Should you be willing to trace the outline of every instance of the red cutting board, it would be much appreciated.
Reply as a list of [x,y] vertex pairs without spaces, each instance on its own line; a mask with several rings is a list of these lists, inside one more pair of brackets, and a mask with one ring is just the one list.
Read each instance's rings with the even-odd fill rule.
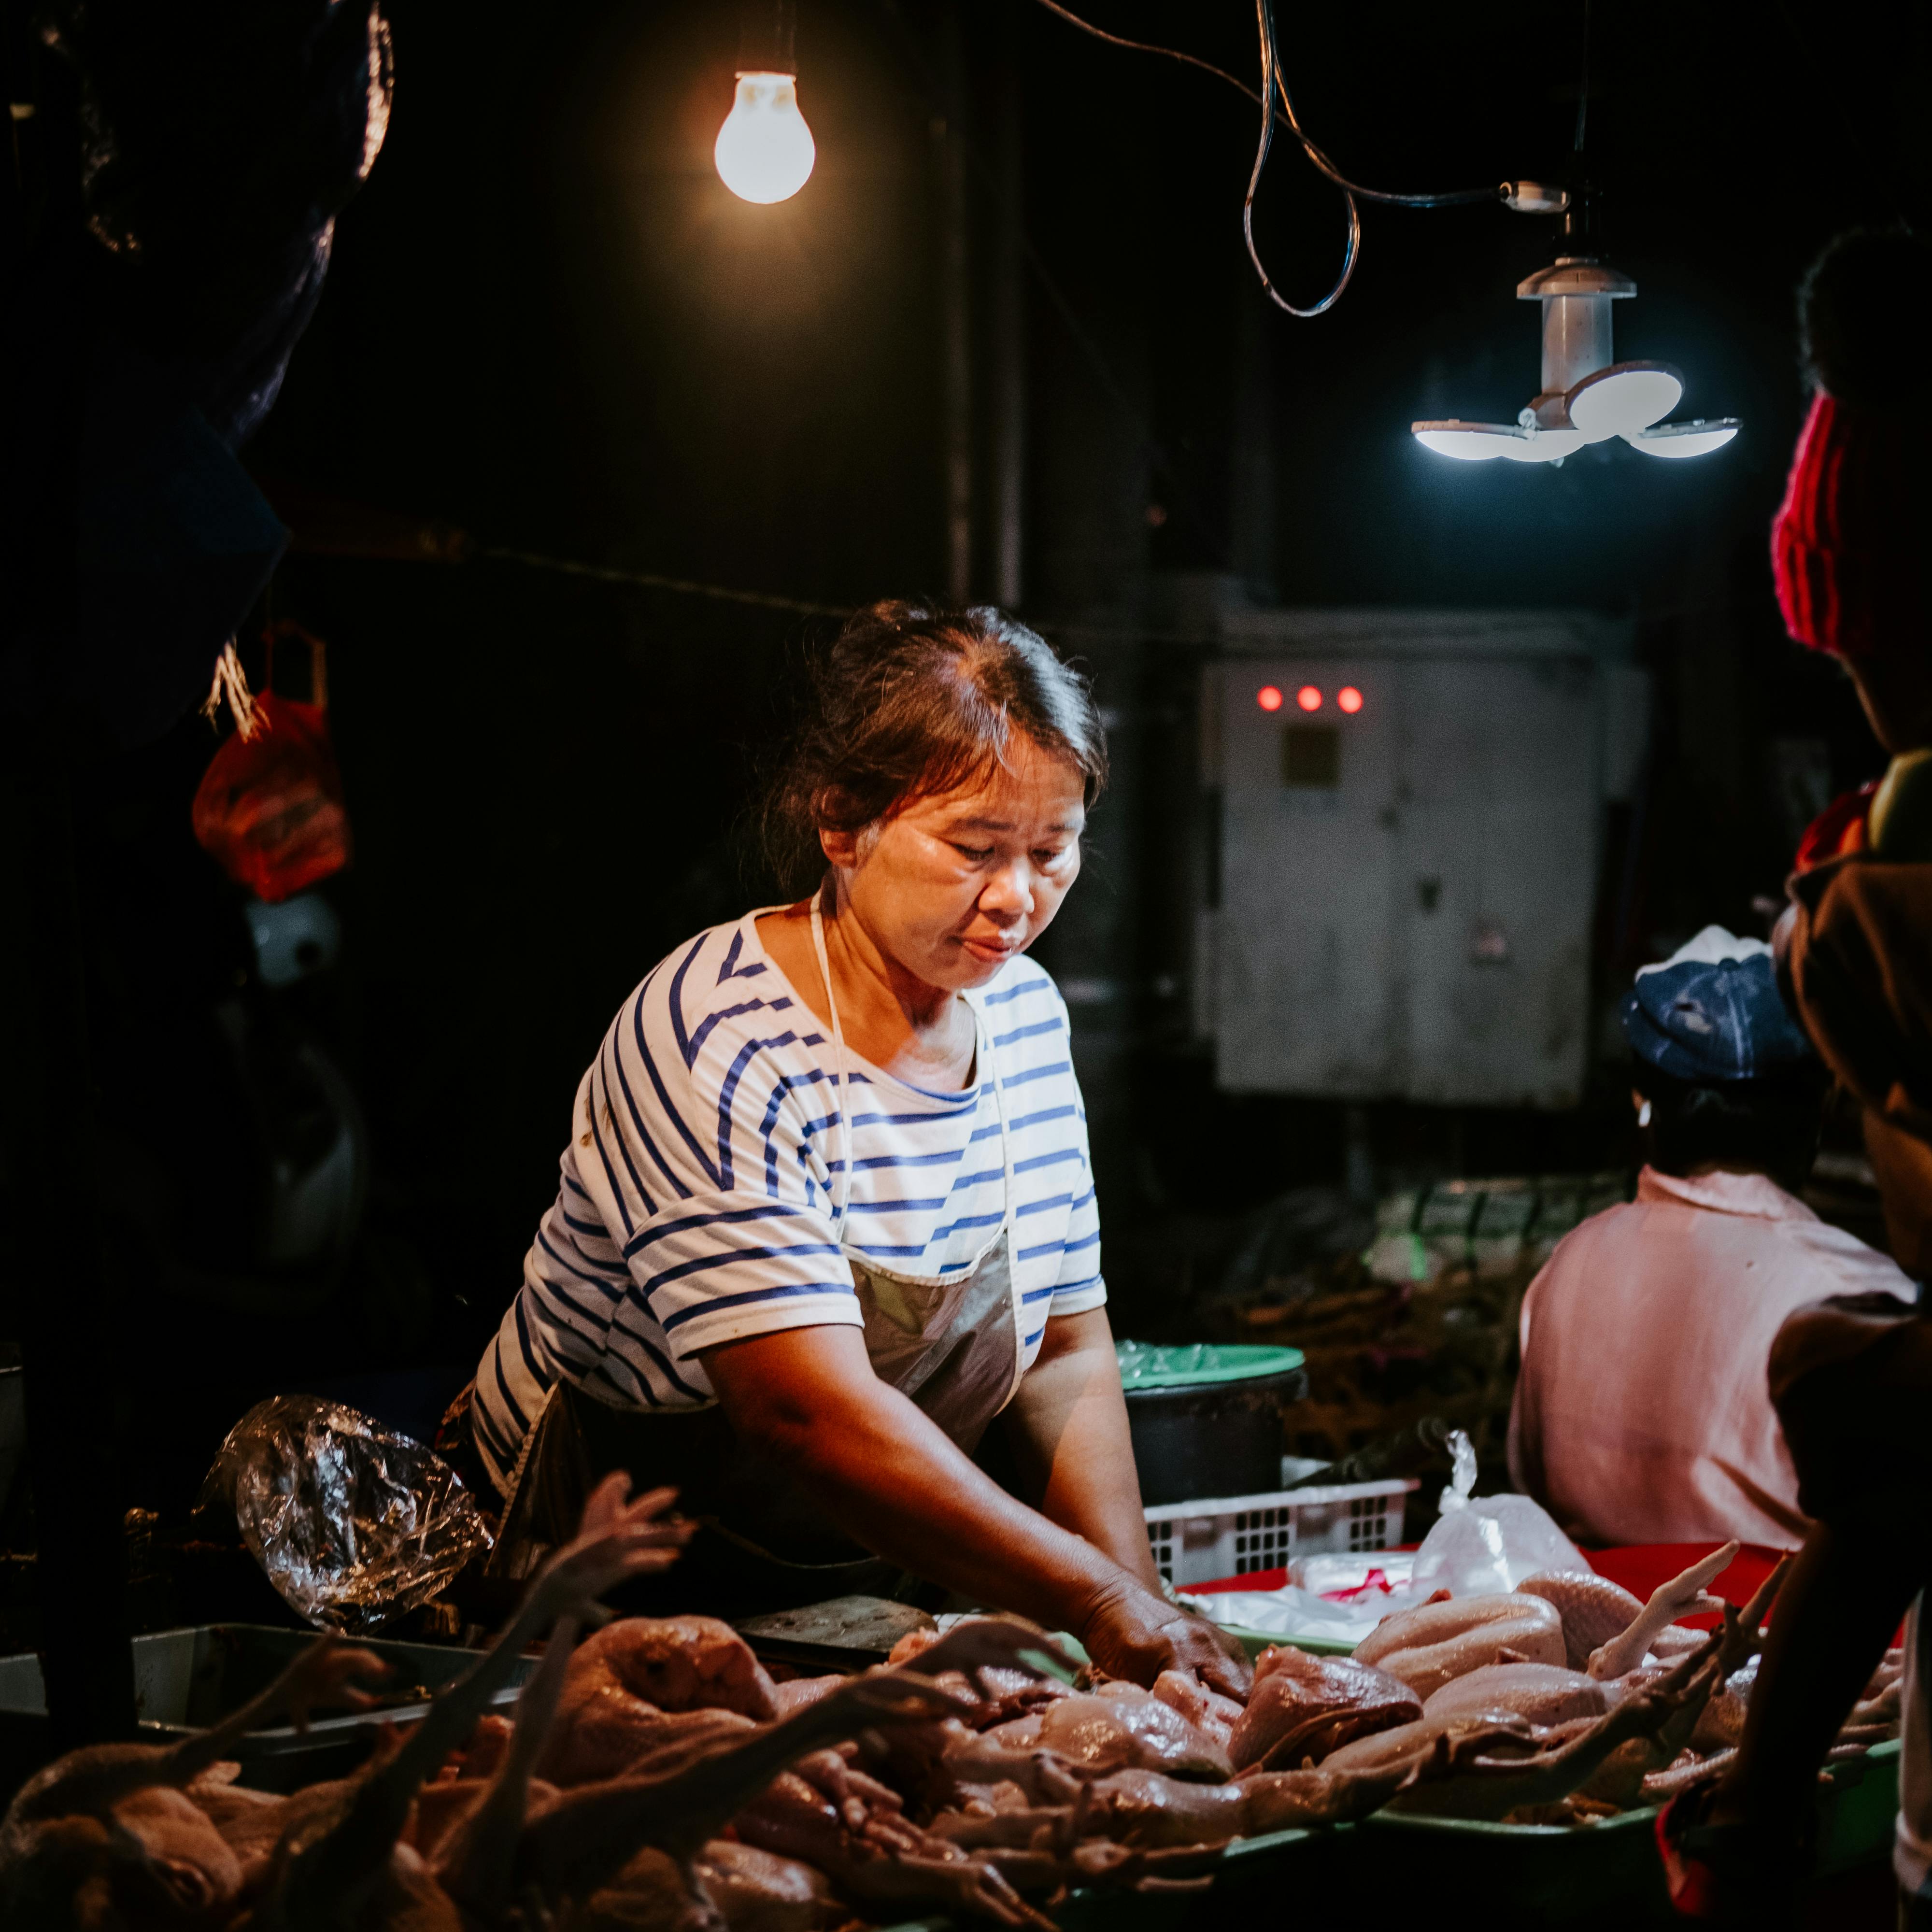
[[[1660,1585],[1678,1575],[1718,1546],[1715,1544],[1666,1544],[1621,1547],[1588,1552],[1592,1565],[1598,1574],[1622,1586],[1641,1600],[1646,1600]],[[1748,1544],[1708,1588],[1708,1592],[1743,1607],[1786,1552]],[[1715,1625],[1716,1613],[1684,1616],[1678,1620],[1689,1627],[1703,1628]]]

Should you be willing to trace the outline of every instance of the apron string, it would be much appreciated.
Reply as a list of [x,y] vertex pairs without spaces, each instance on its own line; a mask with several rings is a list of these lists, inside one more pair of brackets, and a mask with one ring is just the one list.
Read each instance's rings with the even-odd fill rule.
[[[847,1106],[848,1060],[837,1002],[832,982],[820,909],[821,892],[813,896],[810,923],[815,956],[826,993],[835,1064],[835,1092],[839,1123],[842,1170],[832,1192],[834,1229],[842,1234],[849,1205],[854,1163],[854,1135]],[[993,1089],[1000,1133],[1003,1164],[1003,1234],[1013,1225],[1016,1176],[1006,1097],[988,1026],[979,1006],[962,993],[975,1022],[976,1056],[983,1055]]]
[[811,914],[811,928],[814,952],[826,997],[835,1063],[835,1096],[839,1127],[842,1172],[833,1186],[832,1197],[835,1233],[842,1235],[850,1197],[854,1156],[853,1135],[847,1106],[848,1062],[836,994],[832,983],[820,904],[822,892],[814,895]]

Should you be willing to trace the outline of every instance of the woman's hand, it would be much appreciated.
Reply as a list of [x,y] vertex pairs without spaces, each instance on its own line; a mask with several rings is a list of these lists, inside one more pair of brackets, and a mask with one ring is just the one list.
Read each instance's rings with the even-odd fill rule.
[[[1050,1629],[1072,1630],[1108,1672],[1150,1685],[1162,1669],[1181,1669],[1226,1694],[1244,1696],[1250,1676],[1239,1647],[1160,1595],[1132,1478],[1131,1450],[1111,1342],[1105,1351],[1101,1399],[1083,1403],[1077,1390],[1061,1405],[1066,1436],[1081,1436],[1080,1420],[1093,1423],[1102,1448],[1115,1443],[1127,1480],[1084,1477],[1084,1508],[1066,1513],[1146,1568],[1142,1574],[1082,1534],[1029,1508],[994,1484],[908,1398],[876,1377],[860,1328],[830,1325],[744,1338],[706,1350],[701,1358],[731,1426],[777,1468],[791,1472],[855,1540],[922,1576]],[[1054,1468],[1072,1483],[1065,1462],[1088,1468],[1092,1455],[1054,1454]]]
[[1209,1688],[1245,1702],[1252,1681],[1252,1669],[1238,1641],[1205,1619],[1179,1609],[1123,1574],[1118,1587],[1106,1594],[1078,1634],[1095,1664],[1109,1675],[1150,1687],[1162,1670],[1172,1669],[1192,1674]]

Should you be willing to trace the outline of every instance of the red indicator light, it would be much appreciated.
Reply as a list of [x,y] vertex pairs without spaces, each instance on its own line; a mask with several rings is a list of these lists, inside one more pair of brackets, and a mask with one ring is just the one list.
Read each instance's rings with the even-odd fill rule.
[[1318,688],[1312,686],[1304,686],[1296,693],[1296,704],[1304,712],[1312,712],[1319,709],[1323,701],[1322,694]]
[[1264,711],[1270,712],[1278,711],[1285,702],[1280,689],[1271,684],[1262,687],[1257,694],[1257,704]]
[[1363,708],[1364,699],[1361,692],[1354,686],[1344,686],[1337,694],[1337,704],[1344,712],[1352,714],[1358,712]]

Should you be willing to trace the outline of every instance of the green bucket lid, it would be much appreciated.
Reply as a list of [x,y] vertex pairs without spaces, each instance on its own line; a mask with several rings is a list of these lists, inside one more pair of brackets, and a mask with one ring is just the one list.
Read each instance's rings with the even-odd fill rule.
[[1123,1386],[1129,1392],[1232,1382],[1287,1372],[1303,1366],[1303,1352],[1292,1347],[1204,1343],[1161,1346],[1122,1340],[1115,1344]]

